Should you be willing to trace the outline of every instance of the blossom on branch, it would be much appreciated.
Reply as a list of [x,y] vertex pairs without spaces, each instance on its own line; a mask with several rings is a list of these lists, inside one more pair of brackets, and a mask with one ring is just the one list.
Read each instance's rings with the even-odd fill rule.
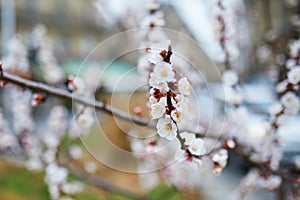
[[169,140],[172,140],[176,138],[177,132],[177,127],[175,123],[173,121],[169,116],[165,116],[164,118],[160,118],[157,123],[157,132],[159,135],[160,136]]

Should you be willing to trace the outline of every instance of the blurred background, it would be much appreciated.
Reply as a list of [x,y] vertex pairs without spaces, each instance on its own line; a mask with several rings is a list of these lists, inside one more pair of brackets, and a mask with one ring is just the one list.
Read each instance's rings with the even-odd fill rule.
[[[64,0],[43,1],[39,0],[1,0],[1,49],[0,54],[3,58],[7,53],[7,47],[9,42],[16,34],[20,34],[28,47],[29,57],[34,64],[35,54],[34,49],[30,47],[30,35],[34,27],[38,24],[44,24],[47,28],[47,37],[50,38],[57,61],[66,74],[76,74],[83,61],[98,44],[119,32],[133,28],[138,28],[146,12],[145,0],[132,0],[128,1],[116,0],[78,0],[74,1]],[[298,36],[293,28],[300,28],[300,19],[299,15],[300,5],[298,0],[228,0],[226,5],[234,30],[234,39],[236,58],[232,65],[240,74],[245,83],[244,87],[250,103],[260,110],[266,111],[275,94],[271,92],[273,88],[274,78],[284,64],[287,51],[285,47],[289,39]],[[181,32],[189,36],[198,42],[208,56],[222,69],[221,47],[216,36],[216,26],[215,17],[212,11],[215,5],[215,1],[191,0],[185,1],[163,0],[161,10],[165,13],[166,28]],[[249,168],[238,157],[232,156],[229,165],[221,176],[207,180],[205,191],[179,191],[173,187],[162,184],[150,192],[154,199],[225,199],[230,196],[237,186],[241,178]],[[0,159],[0,200],[37,199],[49,199],[47,187],[44,183],[42,173],[31,173],[21,167],[13,166]],[[119,58],[110,65],[110,71],[105,74],[107,81],[99,90],[98,99],[105,99],[110,103],[112,87],[108,87],[125,72],[134,68],[137,64],[138,54],[129,54]],[[139,178],[134,174],[119,172],[97,162],[99,174],[114,182],[119,186],[140,193],[144,191],[139,184]],[[123,131],[115,124],[110,116],[102,115],[99,117],[104,129],[110,130],[109,139],[118,146],[129,151],[130,145]],[[286,141],[285,145],[286,159],[290,159],[295,152],[299,152],[300,137],[295,137],[298,131],[299,118],[289,122],[288,133],[283,133]],[[127,199],[127,198],[105,192],[93,187],[87,187],[86,191],[80,194],[75,198],[88,200],[109,199]],[[134,104],[147,109],[145,91],[130,94]],[[92,62],[101,63],[106,58],[106,54],[115,52],[116,45],[107,48],[107,52],[100,52]],[[132,88],[126,84],[117,90],[120,99],[126,99]],[[205,66],[198,66],[212,83],[217,83],[218,77],[208,72],[209,64]],[[198,56],[197,51],[191,46],[188,53],[190,58],[196,65],[200,63],[202,58]],[[252,199],[275,199],[274,194],[263,191],[259,191]],[[85,151],[83,158],[75,163],[80,166],[87,160],[94,159]],[[138,80],[138,72],[131,74],[130,80]],[[35,80],[43,81],[37,72]],[[258,113],[255,117],[260,118],[266,115]],[[133,113],[134,106],[130,105],[130,112]],[[99,131],[95,126],[90,132]],[[127,106],[120,103],[119,108],[124,108]],[[122,41],[118,41],[118,45],[122,46]],[[259,88],[256,86],[261,83]]]

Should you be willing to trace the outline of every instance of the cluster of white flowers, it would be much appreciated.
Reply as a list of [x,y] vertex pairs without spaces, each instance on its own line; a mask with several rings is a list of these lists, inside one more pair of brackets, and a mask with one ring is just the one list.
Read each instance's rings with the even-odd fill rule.
[[[31,114],[31,106],[37,106],[45,99],[42,95],[38,93],[31,94],[28,90],[23,90],[14,86],[8,85],[4,88],[8,90],[9,103],[13,104],[11,112],[15,122],[13,124],[14,132],[20,136],[20,140],[26,149],[29,157],[24,165],[30,170],[41,170],[46,164],[46,175],[45,180],[49,187],[49,192],[52,199],[73,199],[67,195],[72,195],[82,190],[82,184],[77,182],[71,183],[67,183],[68,170],[57,163],[59,147],[61,145],[62,139],[66,136],[73,138],[78,138],[78,131],[81,133],[86,132],[90,127],[94,119],[92,109],[82,107],[81,105],[75,105],[75,109],[79,113],[71,125],[70,132],[67,131],[68,125],[68,111],[63,106],[57,105],[52,107],[48,119],[47,129],[37,136],[31,134],[34,130],[34,125]],[[45,36],[46,30],[44,26],[38,24],[35,28],[32,34],[33,47],[37,49],[37,57],[42,69],[45,81],[51,84],[62,83],[64,76],[62,69],[58,66],[51,47],[50,42]],[[69,77],[67,88],[78,95],[90,97],[92,88],[87,88],[83,80],[78,77]],[[69,155],[71,159],[79,159],[82,155],[81,147],[73,145],[69,150]],[[90,172],[94,172],[96,168],[95,164],[88,167]],[[19,74],[28,72],[15,69],[12,71]],[[13,140],[6,137],[7,145],[12,144],[8,141]]]
[[[48,120],[48,131],[43,134],[41,139],[46,147],[45,151],[43,152],[42,159],[46,165],[45,172],[45,181],[48,185],[49,193],[52,199],[74,199],[69,197],[83,190],[83,184],[75,181],[71,182],[68,182],[68,175],[69,173],[67,168],[59,166],[57,159],[58,159],[58,148],[61,144],[63,137],[70,136],[67,133],[67,129],[69,125],[67,109],[62,106],[58,105],[52,108]],[[77,160],[81,158],[83,153],[81,147],[78,145],[73,144],[68,148],[69,157],[74,160]]]
[[185,132],[180,133],[180,134],[183,139],[185,139],[184,145],[185,144],[186,148],[187,147],[189,152],[193,155],[197,156],[201,156],[205,154],[206,152],[206,148],[205,148],[203,139],[199,138],[196,138],[195,134],[193,133]]
[[20,75],[25,74],[23,73],[28,73],[29,67],[29,63],[27,57],[27,51],[26,47],[23,43],[21,37],[22,36],[16,36],[10,41],[7,47],[7,54],[3,59],[3,70],[10,71],[8,72],[14,73]]
[[39,158],[40,154],[40,148],[37,137],[34,133],[35,124],[33,120],[31,106],[30,104],[31,100],[31,93],[27,90],[24,91],[23,89],[13,85],[8,84],[5,89],[7,95],[5,101],[7,101],[5,105],[7,105],[10,109],[9,111],[12,117],[11,124],[12,122],[13,132],[16,136],[24,155],[26,155],[28,158],[24,164],[29,170],[38,170],[42,168],[41,162]]
[[239,80],[239,77],[237,73],[233,68],[232,65],[238,54],[233,52],[238,52],[235,42],[233,37],[230,37],[235,33],[233,22],[229,21],[234,17],[232,15],[226,7],[225,3],[228,3],[225,1],[217,1],[217,6],[215,6],[216,12],[217,25],[216,25],[218,29],[217,33],[219,34],[217,37],[224,55],[222,59],[221,59],[226,69],[223,73],[222,78],[225,96],[225,100],[228,104],[233,105],[238,105],[242,103],[243,99],[242,95],[240,93],[237,88]]
[[165,25],[164,15],[162,11],[159,10],[160,6],[159,2],[156,0],[150,0],[147,5],[147,13],[144,17],[140,24],[139,28],[144,28],[139,37],[141,37],[141,41],[140,46],[141,50],[138,61],[137,68],[139,72],[145,80],[148,80],[150,72],[153,70],[153,65],[149,60],[149,52],[151,58],[151,54],[149,50],[150,49],[154,50],[167,48],[170,43],[167,38],[164,32],[159,28]]
[[46,167],[45,172],[45,182],[48,184],[49,188],[49,193],[52,199],[57,200],[68,199],[72,200],[73,198],[69,197],[80,192],[83,190],[83,184],[79,182],[68,182],[67,178],[69,174],[67,169],[61,166],[60,166],[56,163],[51,163]]
[[243,179],[239,187],[236,192],[235,197],[235,199],[244,199],[249,196],[256,190],[260,188],[265,188],[271,191],[275,190],[276,189],[281,185],[282,179],[280,176],[268,174],[263,174],[259,171],[255,169],[248,172],[248,173]]
[[149,10],[149,15],[145,16],[142,22],[141,23],[141,28],[146,28],[161,27],[165,25],[164,13],[163,12],[158,10],[160,6],[158,2],[156,1],[151,1],[153,2],[149,2],[148,6],[147,6]]
[[212,160],[214,163],[214,169],[213,171],[215,175],[217,175],[221,174],[222,170],[226,167],[227,163],[228,155],[228,151],[225,149],[220,149],[218,152],[213,155]]
[[[153,170],[150,169],[160,168],[158,163],[164,162],[163,155],[159,153],[155,153],[160,151],[159,150],[160,146],[159,141],[152,138],[147,139],[143,139],[131,138],[131,149],[135,156],[138,161],[138,168],[139,174],[139,178],[141,186],[145,189],[148,190],[154,189],[159,183],[159,178],[158,171],[156,172],[148,172]],[[149,173],[144,173],[147,172]]]
[[290,44],[289,48],[290,50],[290,54],[291,58],[295,59],[299,58],[300,50],[300,39],[298,39],[294,41]]
[[280,99],[282,104],[285,108],[286,109],[285,112],[286,113],[290,115],[292,115],[296,114],[299,110],[300,104],[299,97],[293,92],[286,92]]
[[[13,153],[26,155],[28,159],[22,164],[30,170],[36,170],[41,169],[42,165],[39,158],[40,154],[40,148],[38,143],[38,139],[34,133],[35,124],[32,117],[32,109],[31,105],[32,95],[29,91],[10,84],[3,84],[4,88],[4,93],[6,94],[3,98],[4,108],[10,108],[7,111],[8,115],[12,118],[8,121],[11,123],[12,129],[8,130],[9,124],[5,122],[4,115],[3,118],[3,132],[1,142],[3,143],[3,147],[9,147]],[[27,77],[29,76],[29,62],[27,58],[27,49],[22,42],[20,36],[15,36],[11,41],[8,46],[7,53],[3,59],[3,70],[12,73],[22,76]]]
[[37,50],[37,59],[39,63],[42,70],[44,79],[47,83],[51,84],[55,84],[60,83],[62,82],[64,78],[64,74],[62,69],[58,66],[57,61],[53,53],[53,50],[52,45],[50,40],[46,37],[47,29],[44,25],[40,24],[39,24],[37,25],[36,25],[32,32],[31,36],[33,45],[33,48]]
[[224,1],[216,0],[216,6],[215,6],[213,11],[215,16],[216,16],[216,37],[219,41],[220,45],[220,52],[217,58],[222,61],[232,61],[236,59],[240,53],[238,48],[237,47],[237,38],[233,37],[236,33],[237,31],[235,26],[237,22],[235,18],[236,18],[236,13],[234,13],[233,9],[228,9],[229,3],[229,1]]
[[[133,152],[142,154],[136,156],[139,160],[138,171],[145,171],[156,168],[161,170],[153,173],[141,174],[140,178],[144,187],[151,190],[158,184],[161,177],[171,184],[181,188],[186,188],[194,186],[196,180],[203,182],[203,173],[200,180],[198,175],[206,170],[213,171],[214,175],[219,175],[226,166],[229,158],[228,150],[236,147],[241,148],[250,161],[266,167],[251,171],[242,182],[240,189],[241,196],[260,187],[270,190],[277,189],[281,184],[282,178],[271,173],[279,169],[282,156],[282,152],[279,146],[280,142],[275,133],[278,128],[283,122],[284,115],[296,115],[300,108],[300,104],[298,92],[300,83],[300,65],[299,61],[300,45],[300,40],[293,41],[290,46],[290,58],[286,62],[286,79],[279,83],[276,88],[280,99],[272,105],[270,110],[271,118],[270,122],[264,120],[248,125],[252,113],[242,104],[243,98],[240,92],[238,74],[230,64],[237,53],[236,49],[228,39],[233,33],[228,31],[226,26],[231,23],[221,15],[225,14],[221,1],[219,1],[219,21],[220,43],[224,56],[224,63],[227,69],[223,72],[222,79],[225,91],[226,103],[230,105],[229,115],[224,134],[214,147],[211,152],[207,152],[208,144],[195,133],[184,131],[183,122],[188,122],[191,128],[198,126],[190,118],[191,109],[190,104],[191,87],[190,80],[185,77],[179,77],[179,73],[170,60],[172,53],[170,47],[170,42],[163,31],[157,28],[165,25],[164,15],[159,9],[158,1],[152,0],[148,6],[148,12],[140,26],[149,29],[143,39],[142,52],[140,56],[138,69],[147,79],[150,87],[149,92],[149,104],[151,118],[157,121],[157,136],[136,142],[137,138],[132,140],[131,147]],[[32,106],[37,106],[45,98],[39,93],[32,94],[9,84],[4,90],[10,104],[10,113],[12,117],[12,130],[0,110],[0,150],[11,149],[11,146],[18,144],[22,147],[28,157],[25,166],[29,169],[45,169],[45,181],[49,186],[49,192],[52,199],[71,200],[73,195],[83,190],[83,185],[78,182],[68,182],[69,170],[59,164],[60,146],[65,138],[75,140],[90,129],[94,121],[94,110],[74,103],[74,119],[69,125],[68,112],[63,106],[51,106],[46,130],[37,135],[32,134],[35,130],[31,112]],[[43,25],[37,25],[32,34],[33,47],[37,50],[37,58],[41,66],[45,81],[51,85],[63,82],[64,75],[55,58],[49,40],[45,37],[46,29]],[[17,37],[8,48],[8,55],[4,60],[4,69],[24,76],[28,71],[27,50]],[[86,81],[79,77],[69,76],[67,80],[67,89],[76,95],[80,95],[87,98],[94,97],[93,88],[96,81],[93,77]],[[174,165],[166,165],[169,154],[158,151],[167,143],[172,145],[173,150],[179,150],[178,140],[184,153]],[[83,151],[78,143],[73,143],[67,150],[70,159],[79,160],[83,155]],[[92,174],[97,173],[97,165],[93,162],[89,161],[84,163],[83,167],[87,173]],[[268,46],[262,46],[259,51],[262,62],[270,58],[270,50]],[[300,169],[300,159],[298,155],[293,160],[293,167]],[[136,107],[135,113],[141,116],[141,107]],[[170,142],[177,138],[178,141]],[[41,145],[37,145],[38,139]]]
[[43,140],[49,149],[54,148],[56,148],[59,144],[61,139],[66,133],[67,128],[68,124],[67,119],[67,111],[63,106],[57,105],[58,106],[54,106],[50,112],[48,120],[48,132],[44,134],[44,136]]
[[6,150],[7,148],[11,148],[17,143],[17,139],[14,136],[10,129],[9,125],[3,115],[2,110],[0,107],[0,128],[1,126],[0,133],[0,150]]
[[232,69],[230,69],[225,71],[224,70],[222,78],[223,80],[223,84],[225,95],[225,101],[231,105],[238,105],[242,103],[243,98],[239,91],[237,89],[236,90],[239,79],[238,75],[236,71]]
[[14,132],[19,135],[23,133],[24,132],[32,132],[34,128],[34,122],[31,115],[31,105],[30,107],[31,99],[31,93],[28,91],[24,91],[23,89],[16,86],[11,85],[7,85],[5,89],[6,91],[7,89],[7,95],[9,98],[9,104],[12,105],[10,111],[12,112],[13,120],[13,124]]
[[[79,104],[74,103],[73,108],[74,114],[75,116],[71,123],[71,130],[68,135],[72,138],[77,138],[81,136],[79,135],[83,135],[88,132],[94,122],[94,110],[91,108],[85,107]],[[83,78],[76,76],[77,77],[71,76],[69,76],[67,82],[67,86],[70,92],[71,91],[77,95],[84,96],[90,98],[94,93],[93,89],[95,88],[95,85],[87,85],[85,80]],[[93,82],[97,82],[96,80]],[[94,80],[93,78],[90,79]]]
[[[153,58],[149,60],[154,64],[154,68],[152,73],[150,73],[149,85],[151,86],[149,100],[151,109],[151,113],[152,119],[158,119],[157,128],[158,133],[160,136],[169,140],[173,140],[177,135],[178,129],[180,127],[182,120],[188,118],[189,104],[188,106],[189,100],[186,96],[190,95],[191,91],[191,86],[187,78],[183,77],[177,83],[175,77],[175,72],[169,60],[165,60],[171,52],[166,50],[162,50],[161,52],[151,51]],[[154,57],[157,59],[153,59]]]
[[[141,139],[132,139],[131,143],[131,147],[132,151],[139,154],[135,154],[138,159],[138,169],[140,172],[151,171],[154,169],[161,169],[154,172],[144,173],[140,173],[139,175],[142,187],[147,190],[151,190],[160,183],[160,177],[169,184],[173,185],[181,189],[186,189],[190,188],[194,186],[199,186],[203,185],[203,177],[211,175],[211,169],[213,165],[208,157],[202,157],[200,160],[199,157],[203,155],[205,151],[205,147],[203,145],[203,140],[199,138],[195,138],[195,134],[190,133],[186,132],[182,132],[181,135],[185,140],[185,144],[188,149],[193,152],[200,156],[193,156],[187,152],[186,152],[183,157],[181,153],[178,160],[176,156],[176,162],[169,165],[168,160],[169,153],[166,151],[162,152],[161,149],[166,144],[163,140],[150,138],[145,140]],[[174,151],[172,154],[180,148],[177,143],[169,150]],[[181,177],[185,177],[184,179]]]
[[299,47],[299,40],[296,40],[291,43],[289,47],[290,51],[290,57],[285,64],[287,72],[287,77],[276,85],[276,92],[281,95],[280,99],[280,103],[275,103],[272,107],[271,111],[271,115],[276,117],[273,117],[273,124],[277,126],[281,124],[283,118],[287,115],[293,115],[297,114],[300,108],[300,103],[299,98],[296,91],[300,90],[299,89],[300,83],[300,68],[298,58],[300,54]]

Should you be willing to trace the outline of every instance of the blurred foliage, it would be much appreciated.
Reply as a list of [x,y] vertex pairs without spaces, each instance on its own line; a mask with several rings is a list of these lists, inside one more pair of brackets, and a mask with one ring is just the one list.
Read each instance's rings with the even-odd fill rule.
[[[44,174],[42,173],[31,172],[21,167],[12,166],[12,165],[5,162],[1,162],[0,165],[0,199],[3,200],[50,200],[47,186],[44,182]],[[86,185],[85,190],[79,194],[74,197],[77,200],[132,200],[126,197],[114,194],[110,194],[97,188],[90,186]],[[176,188],[164,185],[160,185],[149,193],[149,200],[179,200],[183,199],[180,193]]]
[[179,192],[176,188],[164,185],[161,185],[157,187],[152,191],[151,191],[149,195],[150,195],[151,200],[162,200],[166,199],[171,200],[180,200],[182,199]]

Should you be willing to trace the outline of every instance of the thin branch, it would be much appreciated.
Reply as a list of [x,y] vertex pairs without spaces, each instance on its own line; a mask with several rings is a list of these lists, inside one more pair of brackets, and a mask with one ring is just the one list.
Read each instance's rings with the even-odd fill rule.
[[5,72],[0,78],[1,79],[22,87],[27,88],[33,91],[41,91],[46,93],[55,97],[72,100],[72,101],[83,105],[88,107],[92,107],[98,110],[103,111],[119,118],[129,121],[131,121],[137,124],[147,126],[152,128],[155,127],[155,123],[151,122],[145,118],[132,115],[128,113],[118,109],[112,107],[100,101],[92,100],[74,94],[62,89],[53,87],[46,84],[25,79],[9,73]]
[[[11,74],[5,71],[2,76],[0,73],[0,79],[1,79],[19,86],[22,87],[27,88],[33,91],[46,93],[49,95],[59,98],[71,100],[74,102],[81,104],[87,107],[91,107],[97,110],[102,111],[124,120],[133,122],[140,125],[146,126],[149,128],[156,128],[156,123],[148,120],[147,118],[132,115],[119,109],[117,109],[100,101],[92,100],[86,98],[69,92],[63,89],[53,87],[46,84],[22,78],[18,76]],[[204,133],[194,133],[200,136],[205,137],[209,137],[211,136]],[[192,133],[195,131],[186,130]],[[212,138],[216,138],[213,135]]]
[[77,178],[78,179],[95,186],[100,188],[104,190],[109,192],[126,196],[134,199],[145,200],[150,199],[146,197],[138,194],[137,194],[126,189],[121,188],[108,181],[101,177],[93,175],[93,176],[83,172],[81,169],[74,167],[75,166],[62,165],[62,166],[67,168],[70,174]]

